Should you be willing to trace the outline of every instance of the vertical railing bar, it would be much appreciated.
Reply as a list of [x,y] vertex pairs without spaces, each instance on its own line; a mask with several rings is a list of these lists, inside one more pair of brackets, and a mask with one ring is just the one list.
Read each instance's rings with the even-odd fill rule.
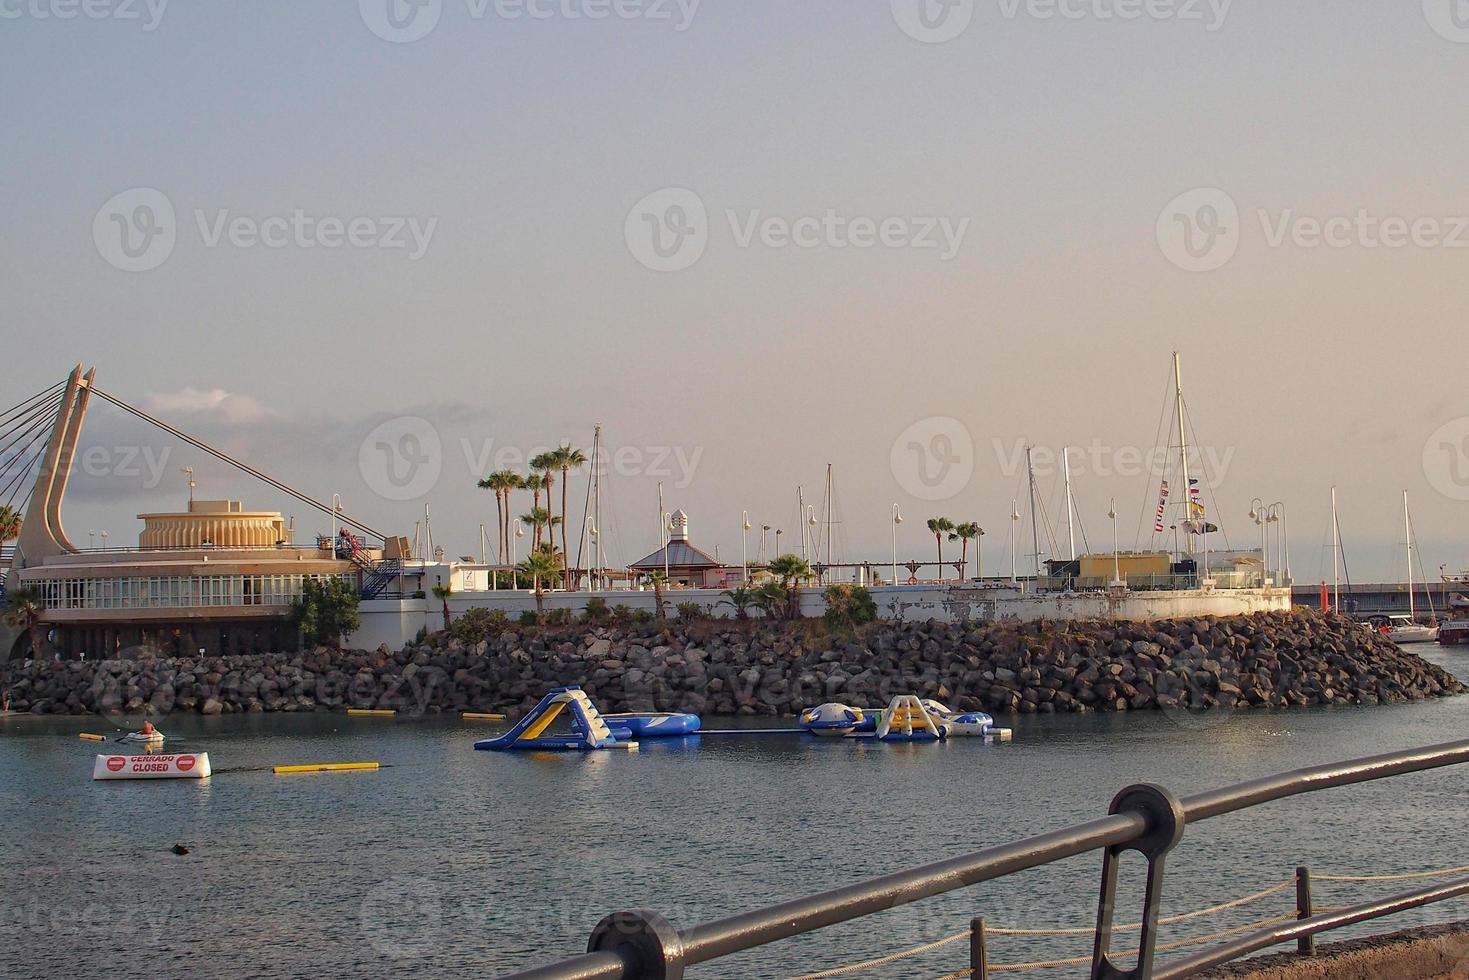
[[[1296,888],[1297,920],[1311,919],[1313,909],[1310,871],[1308,867],[1300,866],[1296,868]],[[1298,954],[1303,957],[1313,957],[1315,953],[1315,933],[1307,933],[1298,938]]]
[[983,917],[974,917],[971,922],[970,953],[970,974],[971,980],[988,980],[987,944]]

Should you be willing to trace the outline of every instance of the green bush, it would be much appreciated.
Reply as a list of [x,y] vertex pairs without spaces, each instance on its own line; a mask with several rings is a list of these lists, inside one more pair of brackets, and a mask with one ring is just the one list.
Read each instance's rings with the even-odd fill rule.
[[518,619],[519,625],[523,627],[531,627],[539,625],[539,621],[536,613],[531,611],[526,611],[521,613]]
[[680,620],[689,621],[699,621],[707,618],[707,611],[700,603],[689,601],[676,604],[676,608]]
[[606,598],[592,597],[587,599],[583,614],[583,620],[588,623],[601,623],[609,619],[611,615]]
[[835,628],[850,628],[873,622],[877,619],[877,605],[870,592],[866,587],[853,585],[832,585],[825,590],[824,596],[826,603],[825,619],[829,625]]
[[611,609],[611,616],[613,621],[621,625],[625,625],[632,621],[632,611],[630,607],[624,604],[618,604]]
[[455,621],[451,628],[451,634],[468,644],[476,644],[487,639],[508,625],[508,617],[504,610],[490,610],[476,607],[468,610]]
[[547,625],[558,626],[564,626],[571,625],[573,621],[572,610],[564,608],[558,608],[546,612],[545,617],[545,621]]
[[293,605],[292,619],[309,644],[326,644],[337,648],[345,636],[356,631],[360,626],[360,595],[355,588],[339,578],[317,580],[308,578],[304,581],[301,598]]

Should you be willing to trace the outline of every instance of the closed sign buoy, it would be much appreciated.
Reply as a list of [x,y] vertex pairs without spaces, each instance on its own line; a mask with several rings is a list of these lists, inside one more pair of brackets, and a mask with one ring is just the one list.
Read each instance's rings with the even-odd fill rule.
[[94,765],[93,780],[188,778],[195,779],[209,778],[212,772],[207,752],[197,754],[127,756],[123,755],[97,756]]

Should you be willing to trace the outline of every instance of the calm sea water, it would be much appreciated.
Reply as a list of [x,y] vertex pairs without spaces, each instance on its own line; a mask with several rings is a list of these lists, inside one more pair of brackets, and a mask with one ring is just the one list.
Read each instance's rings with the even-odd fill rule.
[[[621,908],[656,908],[683,926],[1101,815],[1114,792],[1130,782],[1155,781],[1185,793],[1302,765],[1469,737],[1469,698],[1418,705],[1205,717],[1155,714],[1019,720],[1014,744],[864,745],[774,736],[714,737],[630,753],[535,755],[475,753],[471,742],[496,726],[314,715],[167,719],[173,749],[208,750],[217,771],[293,763],[376,760],[393,767],[374,773],[279,777],[266,772],[222,772],[207,782],[93,783],[89,778],[95,747],[75,733],[100,730],[98,719],[0,721],[0,882],[0,977],[485,977],[578,952],[601,915]],[[1469,864],[1469,771],[1451,769],[1290,801],[1195,826],[1169,861],[1166,914],[1186,911],[1267,888],[1304,863],[1320,873],[1418,870]],[[974,913],[999,926],[1088,926],[1093,916],[1100,857],[1094,854],[697,968],[695,977],[786,978],[923,943],[962,929]],[[1087,938],[998,938],[991,959],[1001,963],[1086,954]],[[1285,893],[1218,918],[1171,927],[1165,940],[1211,932],[1289,910],[1294,895]],[[964,943],[867,975],[878,977],[938,976],[968,965]],[[1317,904],[1337,905],[1407,885],[1322,885]],[[1469,905],[1449,903],[1391,926],[1463,917]],[[1469,656],[1433,649],[1427,655],[1469,677]],[[168,853],[175,842],[193,849],[185,858]]]

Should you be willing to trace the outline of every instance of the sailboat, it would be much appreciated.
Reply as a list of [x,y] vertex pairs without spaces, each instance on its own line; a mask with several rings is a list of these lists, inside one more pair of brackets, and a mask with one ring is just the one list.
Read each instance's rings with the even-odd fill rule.
[[1440,630],[1435,626],[1426,626],[1417,623],[1413,575],[1414,537],[1407,491],[1403,495],[1405,536],[1407,565],[1407,589],[1410,609],[1407,615],[1399,614],[1387,616],[1383,634],[1396,643],[1401,644],[1437,641]]

